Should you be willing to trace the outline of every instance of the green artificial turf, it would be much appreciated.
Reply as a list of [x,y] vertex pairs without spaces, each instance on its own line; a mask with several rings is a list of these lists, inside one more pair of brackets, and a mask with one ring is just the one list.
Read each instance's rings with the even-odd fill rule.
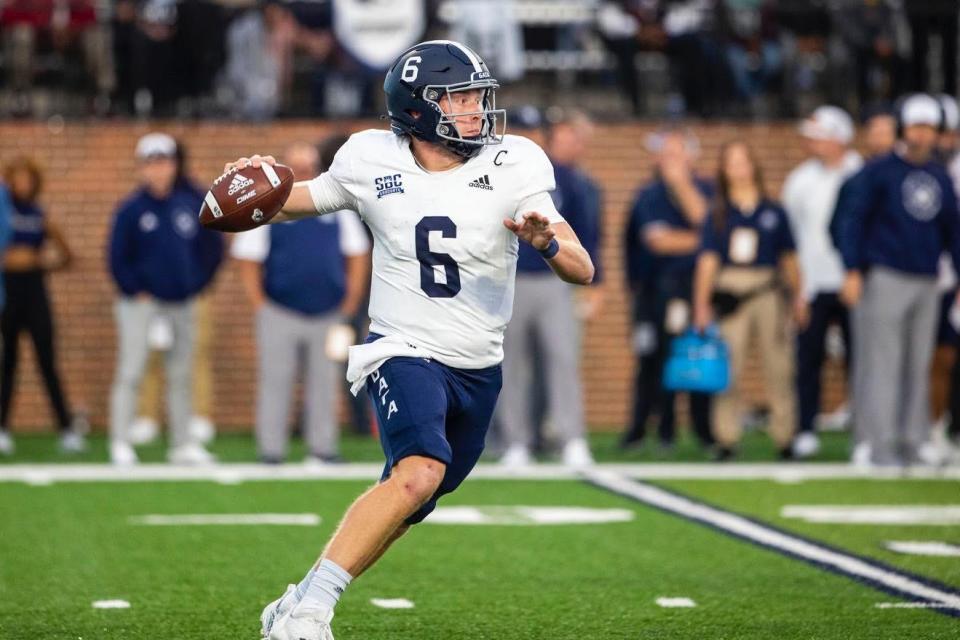
[[[541,526],[420,525],[346,591],[333,626],[338,640],[521,639],[844,639],[958,638],[958,621],[928,610],[876,610],[875,603],[893,599],[866,586],[576,481],[470,480],[443,505],[557,505],[631,509],[636,517],[631,523]],[[260,608],[306,571],[345,508],[367,484],[353,481],[270,482],[226,486],[208,482],[118,483],[75,483],[41,486],[0,482],[0,638],[58,640],[257,639]],[[771,483],[703,483],[670,483],[678,488],[773,520],[783,498],[813,502],[859,501],[871,496],[906,502],[950,500],[949,485],[901,482],[777,486]],[[264,513],[319,513],[321,526],[133,526],[127,517],[152,513]],[[416,603],[413,610],[386,611],[370,605],[370,598],[406,598]],[[654,603],[661,596],[693,598],[697,608],[665,610]],[[861,549],[862,539],[824,531],[822,537],[839,546]],[[94,610],[92,600],[128,599],[130,610]]]

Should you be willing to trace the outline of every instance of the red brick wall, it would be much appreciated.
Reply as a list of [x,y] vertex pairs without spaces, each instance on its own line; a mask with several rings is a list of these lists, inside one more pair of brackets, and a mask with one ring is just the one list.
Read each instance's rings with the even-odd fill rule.
[[[105,249],[113,208],[137,183],[133,149],[139,135],[163,128],[185,142],[189,149],[191,173],[204,183],[219,175],[224,161],[255,151],[275,153],[294,140],[318,140],[333,127],[308,121],[266,125],[157,123],[153,126],[134,123],[69,124],[57,127],[42,123],[2,122],[0,161],[19,153],[33,154],[47,170],[47,186],[41,200],[66,232],[78,259],[70,271],[52,276],[49,281],[56,314],[60,369],[71,404],[88,412],[94,425],[104,425],[114,362],[113,284],[105,268]],[[630,351],[627,300],[623,289],[621,239],[627,207],[638,186],[650,176],[650,158],[644,150],[645,139],[656,127],[644,124],[599,126],[596,141],[585,160],[585,167],[597,177],[603,188],[605,207],[604,254],[607,293],[604,313],[587,327],[583,367],[589,423],[599,429],[620,428],[629,412],[633,359]],[[255,370],[250,311],[239,285],[235,266],[228,263],[213,285],[214,319],[214,420],[224,428],[246,428],[251,422]],[[771,193],[777,193],[788,170],[804,158],[793,124],[743,126],[722,124],[693,127],[703,143],[701,169],[712,174],[719,145],[730,138],[747,137],[755,146],[763,164]],[[22,360],[12,425],[17,430],[37,430],[53,422],[25,336],[21,351],[27,354]],[[838,371],[830,370],[827,404],[835,404],[842,392]],[[750,396],[762,398],[761,381],[755,368],[749,375]],[[351,123],[346,129],[362,129],[370,123]]]

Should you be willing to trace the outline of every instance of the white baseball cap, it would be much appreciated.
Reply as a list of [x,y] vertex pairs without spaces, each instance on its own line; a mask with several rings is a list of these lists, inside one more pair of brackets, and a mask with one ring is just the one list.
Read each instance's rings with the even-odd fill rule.
[[847,112],[836,106],[825,105],[817,108],[810,116],[801,123],[799,130],[804,137],[817,140],[831,140],[847,144],[852,141],[854,134],[854,125],[852,119]]
[[942,114],[940,102],[935,98],[927,94],[918,93],[910,96],[903,101],[901,108],[901,121],[903,128],[915,125],[925,125],[940,128],[942,120]]
[[948,94],[940,94],[938,97],[943,113],[946,129],[953,131],[960,129],[960,108],[956,99]]
[[141,137],[136,146],[135,154],[137,158],[142,160],[159,157],[167,157],[171,158],[176,156],[177,146],[176,142],[173,137],[167,134],[158,132],[154,132]]

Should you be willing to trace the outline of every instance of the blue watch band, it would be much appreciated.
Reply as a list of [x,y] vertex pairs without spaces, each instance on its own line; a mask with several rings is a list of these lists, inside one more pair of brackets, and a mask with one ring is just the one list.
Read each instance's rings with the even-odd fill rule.
[[550,240],[550,243],[544,249],[538,250],[542,257],[547,260],[551,259],[556,256],[560,249],[560,245],[556,238]]

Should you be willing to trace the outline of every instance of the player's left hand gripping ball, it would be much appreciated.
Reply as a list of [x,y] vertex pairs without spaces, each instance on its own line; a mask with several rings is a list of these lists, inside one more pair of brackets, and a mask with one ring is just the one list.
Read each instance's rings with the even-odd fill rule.
[[231,163],[222,175],[216,179],[205,197],[199,216],[201,224],[207,228],[229,232],[245,231],[267,223],[280,211],[290,194],[294,183],[294,174],[290,168],[281,164],[272,164],[266,161],[252,163],[246,158],[235,163]]

